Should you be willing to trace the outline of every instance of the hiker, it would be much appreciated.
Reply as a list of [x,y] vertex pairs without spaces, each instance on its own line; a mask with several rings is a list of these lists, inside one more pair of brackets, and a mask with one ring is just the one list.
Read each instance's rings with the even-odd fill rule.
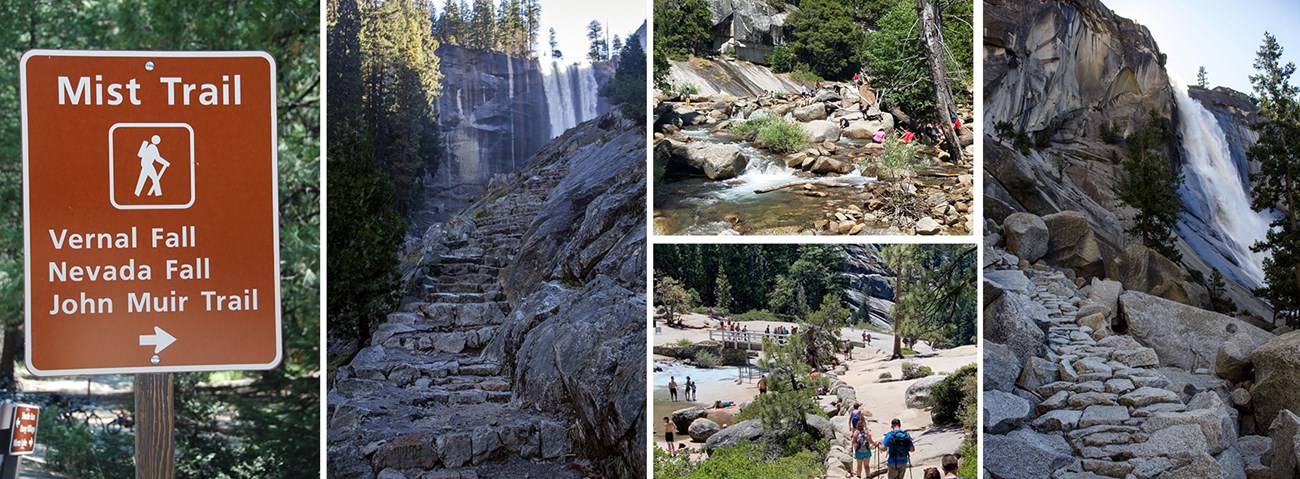
[[[870,459],[872,455],[872,450],[875,446],[865,420],[858,422],[853,430],[852,441],[854,453],[854,460],[856,464],[855,471],[857,478],[867,478],[871,477],[870,464]],[[856,411],[857,405],[854,406]]]
[[845,352],[848,360],[853,360],[853,351],[854,347],[851,340],[845,340]]
[[954,130],[955,133],[960,131],[962,124],[959,118],[955,115],[951,115],[951,119]]
[[858,425],[861,421],[861,417],[860,403],[855,403],[853,407],[849,417],[850,425],[850,430],[857,430]]
[[870,333],[866,334],[866,342],[869,346],[871,344],[872,336]]
[[886,132],[884,128],[880,128],[873,136],[872,139],[873,143],[883,143],[886,137]]
[[931,467],[925,469],[923,475],[923,479],[942,479],[939,470],[936,468]]
[[766,374],[760,377],[757,383],[758,390],[760,395],[764,395],[767,391],[766,382]]
[[891,422],[891,431],[885,435],[880,444],[880,449],[887,453],[887,479],[902,479],[910,466],[910,452],[914,452],[915,448],[912,439],[908,433],[901,428],[901,421],[895,417]]
[[942,479],[961,479],[957,474],[959,467],[959,457],[952,454],[945,454],[942,459],[941,464],[944,475]]
[[670,456],[675,456],[676,453],[676,449],[674,441],[674,432],[675,426],[669,416],[664,417],[665,438]]
[[849,122],[847,118],[840,117],[839,122],[839,126],[841,129],[845,129],[849,126]]
[[923,132],[926,136],[930,138],[931,143],[940,143],[940,138],[938,130],[932,122],[927,122],[923,130]]
[[672,402],[676,402],[678,399],[677,392],[677,388],[678,384],[676,383],[675,378],[670,376],[670,380],[668,386],[670,397]]
[[909,130],[904,130],[904,133],[901,138],[904,143],[909,143],[914,140],[915,136],[914,133]]
[[860,73],[855,73],[853,80],[854,84],[860,86],[861,84],[861,77]]
[[693,383],[690,377],[688,375],[686,378],[685,385],[683,393],[684,399],[686,401],[691,401],[692,399],[691,394],[691,390]]
[[770,335],[771,333],[771,327],[772,326],[768,325],[767,326],[765,329],[765,334]]

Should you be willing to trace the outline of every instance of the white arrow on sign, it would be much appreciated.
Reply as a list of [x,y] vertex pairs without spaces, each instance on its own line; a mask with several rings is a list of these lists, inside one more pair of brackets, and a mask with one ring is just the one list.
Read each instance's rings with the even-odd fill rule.
[[153,335],[139,335],[139,346],[154,346],[156,355],[161,352],[177,340],[177,339],[159,327],[155,326]]

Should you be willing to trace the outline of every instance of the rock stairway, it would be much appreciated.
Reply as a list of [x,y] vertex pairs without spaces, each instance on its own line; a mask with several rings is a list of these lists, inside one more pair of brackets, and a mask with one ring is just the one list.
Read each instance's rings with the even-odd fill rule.
[[1127,335],[1114,333],[1108,319],[1109,308],[1083,295],[1062,272],[1038,267],[1024,272],[1030,281],[1019,288],[1047,314],[1029,314],[1045,333],[1041,356],[1030,357],[1016,382],[1015,394],[986,388],[984,403],[986,469],[994,477],[1043,477],[1066,478],[1247,477],[1244,457],[1238,450],[1237,413],[1215,390],[1200,390],[1188,384],[1175,384],[1159,367],[1158,353]]
[[416,300],[407,303],[386,318],[371,339],[371,346],[361,350],[348,366],[339,368],[330,400],[336,407],[330,423],[330,454],[365,455],[366,461],[339,461],[334,464],[336,477],[451,479],[489,477],[580,477],[584,474],[564,460],[570,454],[569,423],[513,401],[511,372],[485,351],[512,309],[498,278],[518,253],[521,239],[567,170],[553,166],[542,173],[498,189],[499,193],[471,204],[461,218],[468,224],[441,242],[447,249],[429,263]]

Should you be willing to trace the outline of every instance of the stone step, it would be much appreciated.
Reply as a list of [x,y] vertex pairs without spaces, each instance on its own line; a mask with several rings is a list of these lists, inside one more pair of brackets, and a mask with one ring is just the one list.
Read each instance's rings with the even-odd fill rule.
[[495,303],[505,299],[503,294],[498,291],[484,292],[444,292],[441,291],[428,293],[425,298],[427,303],[458,303],[458,304],[491,302]]
[[439,293],[485,293],[500,290],[500,286],[494,282],[476,281],[464,281],[465,278],[448,278],[446,282],[440,282],[434,281],[424,283],[424,289],[426,294]]

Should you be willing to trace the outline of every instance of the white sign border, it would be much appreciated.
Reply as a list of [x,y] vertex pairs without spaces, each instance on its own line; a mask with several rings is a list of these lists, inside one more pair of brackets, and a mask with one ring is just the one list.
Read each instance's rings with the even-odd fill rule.
[[[12,413],[13,417],[9,418],[10,422],[10,440],[7,454],[13,456],[21,456],[34,454],[37,434],[39,433],[39,416],[41,413],[41,407],[36,405],[28,404],[13,403]],[[32,436],[32,451],[13,453],[13,440],[18,428],[17,414],[20,407],[35,409],[37,412],[37,427]]]
[[[276,60],[265,51],[131,51],[34,49],[25,52],[20,61],[20,83],[21,121],[24,243],[24,301],[25,367],[34,375],[43,377],[52,376],[194,372],[237,370],[270,370],[278,366],[283,358],[280,255],[278,177],[278,76]],[[261,58],[267,61],[270,71],[272,213],[274,256],[275,340],[276,354],[270,362],[259,364],[231,364],[185,365],[68,369],[40,369],[33,365],[31,327],[32,314],[31,305],[30,219],[28,113],[26,64],[30,58],[47,56],[68,57],[154,58]]]

